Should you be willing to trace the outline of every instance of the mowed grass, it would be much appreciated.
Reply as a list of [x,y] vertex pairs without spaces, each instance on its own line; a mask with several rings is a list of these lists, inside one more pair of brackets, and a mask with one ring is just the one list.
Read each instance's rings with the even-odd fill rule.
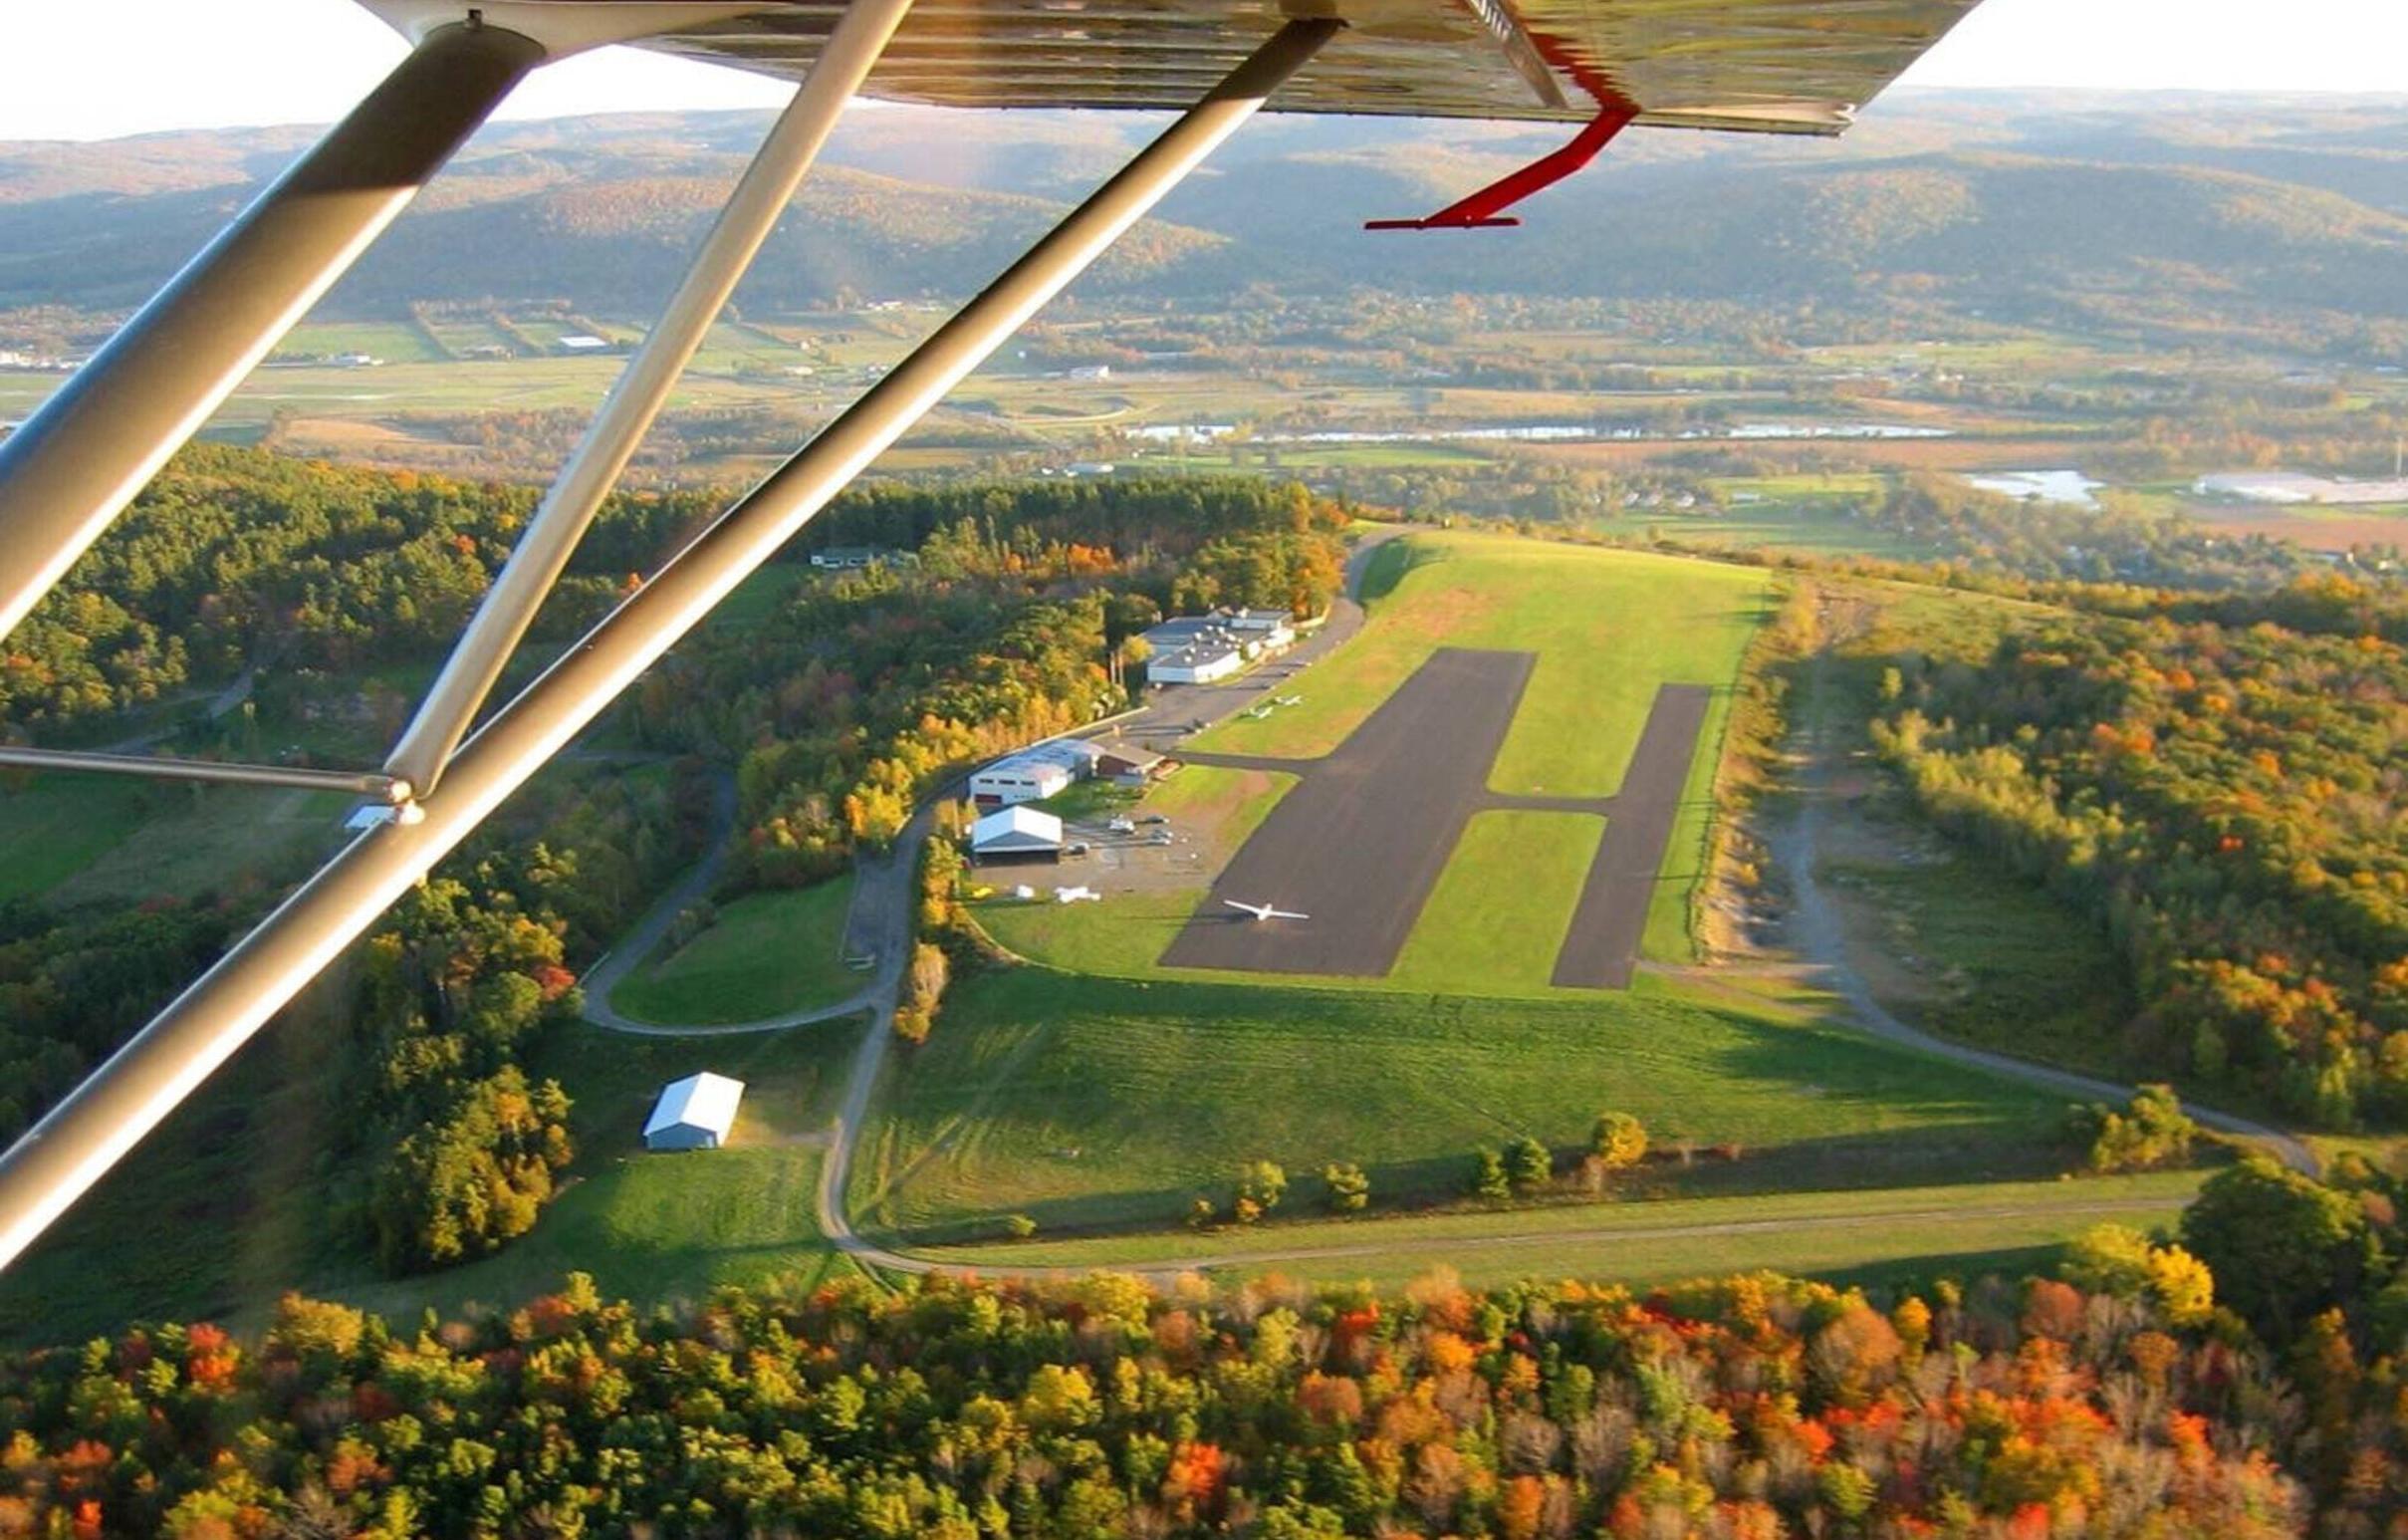
[[1797,1274],[1847,1277],[1871,1272],[1976,1275],[2013,1253],[2052,1251],[2094,1223],[2112,1222],[2146,1230],[2171,1225],[2204,1173],[2178,1171],[2066,1181],[2045,1180],[1529,1207],[1465,1208],[1430,1214],[1348,1218],[1284,1218],[1256,1227],[1193,1233],[1122,1235],[934,1248],[921,1253],[956,1267],[1149,1269],[1172,1265],[1239,1277],[1275,1272],[1394,1287],[1443,1264],[1475,1286],[1535,1278],[1574,1278],[1644,1284],[1766,1268]]
[[[1198,737],[1197,748],[1310,758],[1330,752],[1440,645],[1536,651],[1535,670],[1489,780],[1497,792],[1598,797],[1615,792],[1659,685],[1670,681],[1729,687],[1750,635],[1767,614],[1768,580],[1762,572],[1699,561],[1575,547],[1486,534],[1419,531],[1402,539],[1404,570],[1386,593],[1366,584],[1372,614],[1362,634],[1295,681],[1304,701],[1261,720],[1231,718]],[[1703,737],[1708,746],[1720,742],[1719,709]]]
[[[857,1017],[785,1032],[683,1041],[628,1037],[580,1026],[555,1033],[531,1067],[531,1074],[559,1078],[574,1100],[573,1123],[580,1153],[568,1184],[531,1231],[492,1257],[417,1279],[373,1280],[353,1276],[322,1291],[404,1319],[431,1304],[446,1313],[478,1303],[512,1306],[553,1287],[572,1269],[592,1273],[603,1291],[645,1303],[704,1296],[716,1285],[795,1277],[808,1284],[849,1267],[829,1248],[817,1224],[815,1203],[824,1144],[846,1065],[864,1027]],[[661,1085],[704,1069],[732,1076],[747,1085],[730,1146],[719,1151],[652,1155],[641,1150],[640,1130]]]
[[676,951],[650,959],[627,975],[609,995],[612,1008],[635,1019],[665,1025],[710,1025],[748,1021],[829,1005],[846,998],[860,987],[864,976],[845,966],[841,952],[853,879],[848,875],[805,889],[754,893],[724,906],[710,926]]
[[1136,811],[1166,817],[1174,829],[1193,831],[1208,837],[1216,854],[1225,860],[1251,838],[1285,795],[1299,783],[1297,777],[1283,773],[1188,764],[1149,789]]
[[1606,824],[1596,816],[1519,811],[1487,811],[1471,818],[1388,979],[1396,987],[1462,994],[1516,994],[1545,990]]
[[929,1044],[890,1063],[866,1129],[850,1195],[856,1222],[930,1241],[990,1236],[1002,1215],[1024,1211],[1045,1227],[1159,1225],[1177,1219],[1196,1192],[1225,1194],[1240,1161],[1269,1157],[1302,1174],[1337,1159],[1363,1163],[1378,1194],[1446,1195],[1460,1190],[1472,1149],[1531,1135],[1566,1152],[1583,1141],[1600,1109],[1635,1113],[1662,1143],[1735,1144],[1743,1158],[1705,1161],[1679,1179],[1684,1190],[1810,1187],[2021,1176],[2050,1171],[2062,1101],[1819,1024],[1816,1012],[1766,999],[1717,998],[1657,979],[1583,1001],[1476,998],[1076,976],[1040,968],[1010,968],[958,981]]

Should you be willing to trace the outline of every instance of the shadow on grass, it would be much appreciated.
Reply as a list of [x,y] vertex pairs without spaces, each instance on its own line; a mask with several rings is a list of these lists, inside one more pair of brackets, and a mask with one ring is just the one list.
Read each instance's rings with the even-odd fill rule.
[[1357,594],[1358,601],[1367,606],[1388,597],[1412,571],[1447,560],[1447,552],[1427,543],[1399,537],[1391,539],[1377,549],[1366,565]]

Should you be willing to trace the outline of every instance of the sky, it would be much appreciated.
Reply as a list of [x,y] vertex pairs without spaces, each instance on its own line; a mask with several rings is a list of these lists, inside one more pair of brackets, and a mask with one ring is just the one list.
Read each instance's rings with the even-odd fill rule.
[[[333,121],[369,89],[404,51],[398,37],[349,0],[111,0],[108,5],[0,0],[0,61],[7,61],[6,88],[0,91],[0,139],[106,137],[176,128]],[[1904,79],[1933,87],[2041,87],[2408,93],[2408,3],[2400,0],[1987,0]],[[548,67],[523,86],[499,116],[525,119],[609,111],[777,106],[788,88],[728,71],[612,48]],[[96,46],[95,37],[138,43]]]

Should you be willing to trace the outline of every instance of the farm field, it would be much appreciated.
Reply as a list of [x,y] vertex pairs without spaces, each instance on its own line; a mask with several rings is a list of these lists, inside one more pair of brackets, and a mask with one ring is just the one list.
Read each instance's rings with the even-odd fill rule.
[[710,1025],[747,1021],[832,1004],[855,992],[863,977],[845,966],[841,951],[853,881],[848,875],[808,888],[752,893],[724,906],[706,929],[666,956],[656,956],[628,974],[609,995],[612,1008],[637,1020],[666,1025]]
[[[2064,1181],[2045,1180],[1484,1209],[1371,1218],[1297,1218],[1203,1233],[1156,1234],[941,1247],[920,1254],[963,1268],[1146,1268],[1170,1262],[1226,1276],[1292,1275],[1396,1287],[1443,1265],[1474,1287],[1533,1278],[1605,1277],[1640,1285],[1757,1268],[1841,1279],[1933,1274],[1963,1276],[2038,1262],[2092,1223],[2111,1222],[2144,1229],[2170,1222],[2196,1189],[2202,1172],[2176,1171]],[[1901,1255],[1900,1229],[1911,1229],[1915,1251]]]
[[1878,1046],[1823,1023],[1815,1001],[1712,995],[1644,976],[1632,990],[1571,1003],[1090,977],[1017,967],[957,983],[935,1036],[906,1062],[891,1060],[853,1166],[851,1212],[867,1228],[924,1242],[992,1235],[1005,1215],[1025,1212],[1043,1227],[1169,1224],[1199,1191],[1223,1195],[1241,1161],[1270,1157],[1300,1174],[1336,1159],[1362,1163],[1377,1194],[1431,1198],[1460,1191],[1473,1150],[1529,1134],[1564,1152],[1582,1142],[1599,1110],[1631,1111],[1660,1144],[1735,1145],[1742,1158],[1705,1162],[1665,1178],[1669,1191],[1740,1190],[2027,1176],[2048,1171],[2062,1103],[2012,1084]]

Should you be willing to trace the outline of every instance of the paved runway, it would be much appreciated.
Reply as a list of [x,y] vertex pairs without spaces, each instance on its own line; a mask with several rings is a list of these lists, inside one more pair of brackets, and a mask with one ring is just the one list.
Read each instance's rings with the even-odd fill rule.
[[1560,987],[1628,988],[1656,880],[1662,866],[1712,691],[1707,685],[1661,685],[1612,806],[1606,829],[1550,982]]
[[[1164,964],[1281,973],[1381,976],[1391,969],[1473,812],[1502,808],[1606,815],[1607,825],[1556,962],[1552,982],[1561,987],[1628,988],[1650,903],[1712,691],[1701,685],[1662,685],[1614,797],[1573,798],[1491,793],[1486,784],[1536,660],[1531,653],[1448,648],[1439,650],[1330,755],[1320,761],[1205,753],[1184,756],[1197,763],[1283,771],[1302,778],[1237,855],[1163,954]],[[1228,898],[1302,911],[1306,921],[1257,921],[1223,903]]]
[[[1268,972],[1379,976],[1390,969],[1472,811],[1482,804],[1487,779],[1535,663],[1534,653],[1441,648],[1327,758],[1280,765],[1305,774],[1221,874],[1205,903],[1161,956],[1164,964]],[[1258,922],[1221,904],[1223,898],[1274,904],[1311,915],[1310,920]]]

